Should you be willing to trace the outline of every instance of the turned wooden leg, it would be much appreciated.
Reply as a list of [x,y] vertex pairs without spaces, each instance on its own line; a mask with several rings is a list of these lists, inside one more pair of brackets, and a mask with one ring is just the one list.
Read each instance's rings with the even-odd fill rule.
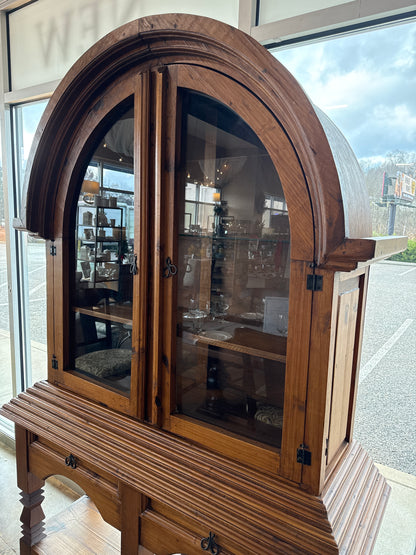
[[25,555],[31,553],[31,547],[44,537],[44,514],[41,505],[43,498],[43,491],[44,481],[40,479],[30,472],[28,461],[29,461],[28,451],[30,444],[33,440],[33,435],[26,429],[16,425],[15,429],[16,445],[17,484],[21,491],[21,502],[24,506],[20,519],[22,523],[22,537],[20,541],[20,554]]
[[20,553],[22,554],[31,553],[31,547],[43,538],[45,537],[44,530],[44,519],[45,517],[41,505],[44,498],[43,493],[43,489],[39,489],[31,493],[21,492],[21,502],[24,507],[20,519],[22,523],[22,536],[20,540]]

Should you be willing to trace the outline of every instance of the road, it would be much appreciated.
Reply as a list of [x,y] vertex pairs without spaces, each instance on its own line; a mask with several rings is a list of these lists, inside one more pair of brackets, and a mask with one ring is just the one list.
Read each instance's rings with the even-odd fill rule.
[[[354,436],[364,445],[375,461],[410,474],[416,475],[416,284],[416,264],[402,264],[384,261],[371,267],[363,344]],[[29,310],[32,338],[35,342],[46,344],[46,313],[45,252],[42,244],[31,244],[29,270]],[[0,244],[0,330],[8,330],[7,293],[4,244]]]

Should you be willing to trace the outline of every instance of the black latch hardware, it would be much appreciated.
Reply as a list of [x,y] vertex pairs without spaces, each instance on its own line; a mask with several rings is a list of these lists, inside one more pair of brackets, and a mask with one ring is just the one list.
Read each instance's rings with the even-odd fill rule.
[[50,245],[50,255],[52,256],[56,256],[56,246],[54,245]]
[[307,290],[316,291],[322,291],[323,287],[323,276],[314,274],[311,274],[307,275]]
[[56,370],[58,369],[58,360],[54,354],[52,357],[52,368]]
[[297,462],[302,464],[303,465],[307,466],[311,466],[311,453],[306,447],[304,444],[301,444],[299,448],[297,450]]
[[210,531],[208,537],[201,540],[201,546],[202,550],[207,551],[208,551],[213,555],[218,555],[220,552],[220,547],[216,544],[215,539],[215,534],[214,534]]
[[176,275],[178,271],[178,270],[175,264],[173,264],[169,256],[166,259],[166,265],[164,269],[163,270],[162,275],[164,278],[168,278]]
[[71,454],[65,458],[65,465],[70,467],[74,469],[77,467],[77,461],[74,455],[72,454]]

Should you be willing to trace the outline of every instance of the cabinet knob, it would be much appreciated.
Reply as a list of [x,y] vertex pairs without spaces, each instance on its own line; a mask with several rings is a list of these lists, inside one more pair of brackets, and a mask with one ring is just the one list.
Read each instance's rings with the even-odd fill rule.
[[77,461],[74,455],[71,454],[65,458],[65,465],[70,467],[74,469],[77,467]]
[[208,551],[213,555],[218,555],[220,552],[220,546],[217,545],[215,541],[215,534],[214,534],[210,531],[208,537],[201,540],[201,546],[202,550],[207,551]]

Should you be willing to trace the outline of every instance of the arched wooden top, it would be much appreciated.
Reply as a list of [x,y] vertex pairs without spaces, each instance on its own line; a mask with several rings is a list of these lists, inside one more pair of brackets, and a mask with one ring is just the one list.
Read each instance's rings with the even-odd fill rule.
[[[345,240],[370,236],[371,228],[364,184],[356,171],[358,165],[345,140],[324,115],[319,117],[302,89],[290,73],[263,47],[246,34],[223,23],[202,17],[180,14],[169,14],[147,17],[131,22],[112,32],[98,42],[79,59],[63,79],[49,102],[36,133],[29,161],[26,179],[26,204],[21,215],[21,227],[48,239],[57,238],[57,228],[53,223],[58,193],[62,199],[62,187],[69,186],[61,178],[76,132],[106,88],[129,72],[166,64],[183,63],[204,66],[226,75],[244,86],[264,104],[280,124],[293,147],[305,178],[305,190],[296,192],[303,200],[307,221],[312,222],[314,251],[309,258],[321,265]],[[336,156],[331,151],[331,144],[335,144]]]

